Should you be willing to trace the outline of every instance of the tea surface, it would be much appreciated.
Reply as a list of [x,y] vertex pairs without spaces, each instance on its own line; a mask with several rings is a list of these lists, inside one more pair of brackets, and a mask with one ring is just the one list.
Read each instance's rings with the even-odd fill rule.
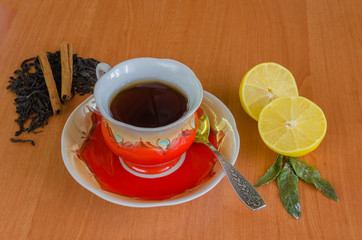
[[110,106],[110,110],[113,118],[119,121],[135,126],[148,128],[165,126],[181,118],[187,109],[187,98],[178,90],[173,87],[154,81],[145,81],[145,82],[122,89],[113,97]]

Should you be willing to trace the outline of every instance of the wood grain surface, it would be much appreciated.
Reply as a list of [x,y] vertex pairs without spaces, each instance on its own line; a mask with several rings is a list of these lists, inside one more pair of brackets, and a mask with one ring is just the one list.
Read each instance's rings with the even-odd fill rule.
[[[362,194],[361,187],[362,97],[362,0],[218,0],[206,1],[184,0],[175,1],[157,0],[152,1],[94,0],[34,0],[30,1],[12,0],[0,0],[0,117],[2,125],[0,129],[0,239],[362,239]],[[300,181],[298,186],[303,216],[298,220],[293,219],[284,209],[279,197],[276,181],[257,189],[267,203],[266,208],[254,213],[241,203],[225,178],[210,192],[192,201],[175,206],[152,208],[133,208],[115,205],[97,197],[79,185],[68,173],[62,161],[60,140],[63,127],[70,114],[86,97],[77,96],[66,105],[60,115],[52,117],[42,133],[23,135],[35,140],[36,145],[9,142],[19,128],[14,121],[16,117],[14,101],[15,95],[6,89],[9,78],[24,59],[36,56],[41,51],[57,51],[62,41],[73,43],[73,51],[83,57],[91,57],[113,65],[130,58],[141,57],[171,58],[184,63],[194,71],[206,90],[218,97],[232,112],[236,120],[241,142],[239,155],[235,166],[250,182],[255,183],[273,163],[276,155],[263,144],[257,130],[257,123],[244,112],[239,101],[238,90],[242,76],[254,65],[268,61],[277,62],[289,69],[294,75],[301,95],[313,100],[324,110],[328,123],[327,135],[319,148],[301,159],[317,167],[323,178],[330,181],[336,191],[340,202],[330,200],[310,185]]]

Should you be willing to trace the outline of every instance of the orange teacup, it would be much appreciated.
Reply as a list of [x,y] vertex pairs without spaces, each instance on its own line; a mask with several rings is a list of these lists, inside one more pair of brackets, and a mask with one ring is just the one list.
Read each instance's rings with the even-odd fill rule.
[[[132,173],[139,176],[149,178],[164,176],[174,171],[182,164],[186,150],[190,147],[193,142],[196,135],[197,124],[197,118],[196,111],[202,102],[203,92],[201,84],[193,72],[188,67],[181,63],[170,59],[140,58],[136,58],[121,63],[112,68],[109,65],[102,63],[97,66],[97,73],[98,81],[95,87],[94,93],[97,105],[103,117],[102,126],[102,130],[105,141],[111,150],[119,157],[123,166]],[[151,78],[158,83],[166,85],[178,90],[187,99],[187,106],[182,115],[168,123],[161,126],[151,127],[145,127],[134,125],[131,118],[130,123],[123,119],[121,110],[119,120],[111,110],[111,105],[116,96],[126,89],[130,89],[130,86],[138,86]],[[122,104],[126,110],[123,111],[124,116],[130,112],[143,117],[142,122],[153,121],[152,116],[143,110],[142,106],[148,102],[142,103],[135,97],[132,102],[124,101]],[[167,104],[176,108],[177,103],[171,98],[169,98]],[[161,102],[160,107],[162,111],[162,101],[159,95],[151,98]]]

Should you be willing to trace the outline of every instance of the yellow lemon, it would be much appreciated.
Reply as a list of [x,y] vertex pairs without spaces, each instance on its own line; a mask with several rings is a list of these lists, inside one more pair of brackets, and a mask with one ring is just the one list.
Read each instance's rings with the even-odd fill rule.
[[264,107],[260,114],[258,125],[259,132],[262,139],[267,146],[274,151],[280,154],[293,157],[299,157],[307,154],[317,148],[325,136],[327,128],[327,122],[323,111],[313,102],[303,97],[282,97],[273,101]]
[[258,121],[261,110],[269,103],[275,99],[285,96],[298,96],[298,89],[294,78],[290,71],[276,63],[267,62],[257,65],[247,72],[243,78],[239,90],[240,100],[243,108],[252,118]]

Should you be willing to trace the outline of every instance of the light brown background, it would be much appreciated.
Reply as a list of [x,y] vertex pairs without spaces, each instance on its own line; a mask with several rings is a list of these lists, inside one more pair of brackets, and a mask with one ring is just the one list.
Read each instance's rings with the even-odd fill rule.
[[[166,1],[68,0],[64,1],[42,0],[23,1],[19,0],[0,0],[0,134],[0,239],[9,239],[362,239],[361,142],[362,123],[361,104],[362,72],[362,0],[232,0],[196,1],[192,0]],[[317,150],[301,159],[315,166],[334,187],[340,200],[336,202],[325,197],[311,186],[303,182],[298,184],[302,211],[302,218],[296,221],[283,209],[275,181],[258,189],[269,206],[254,213],[246,208],[235,195],[227,180],[223,179],[212,191],[197,199],[180,205],[157,208],[139,209],[120,206],[109,203],[93,195],[73,180],[63,164],[60,151],[60,142],[63,125],[74,108],[86,98],[78,96],[66,105],[62,114],[51,118],[43,133],[27,136],[36,140],[36,146],[10,143],[9,139],[17,129],[15,109],[13,102],[15,95],[6,89],[8,78],[24,59],[35,56],[41,51],[57,51],[63,39],[73,44],[74,52],[83,57],[92,57],[113,65],[126,59],[144,56],[175,59],[184,63],[194,70],[206,90],[212,93],[225,103],[234,115],[240,133],[241,143],[239,156],[235,165],[246,178],[255,183],[273,163],[276,155],[263,144],[258,134],[256,122],[246,115],[239,102],[238,89],[242,76],[254,65],[267,61],[277,62],[288,68],[295,76],[300,94],[314,101],[323,109],[328,121],[327,135]]]

